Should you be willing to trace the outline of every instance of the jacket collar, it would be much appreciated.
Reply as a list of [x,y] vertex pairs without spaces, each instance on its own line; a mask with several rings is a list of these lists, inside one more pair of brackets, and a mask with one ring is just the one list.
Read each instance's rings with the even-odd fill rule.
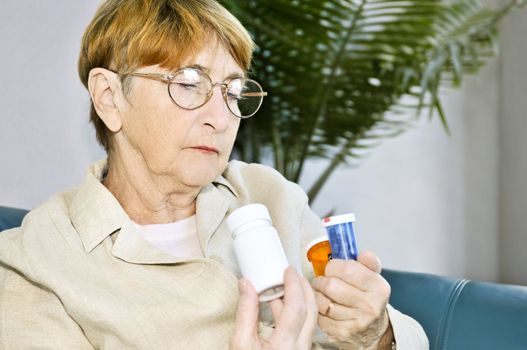
[[100,182],[106,169],[106,161],[102,160],[91,165],[87,173],[83,182],[72,199],[69,209],[71,221],[73,225],[79,234],[86,252],[90,252],[103,240],[111,234],[119,230],[129,218],[117,200],[105,186]]
[[[112,254],[121,259],[132,263],[151,264],[180,262],[181,260],[159,250],[148,243],[141,235],[117,200],[112,193],[100,182],[107,168],[107,161],[103,160],[91,165],[84,181],[75,194],[70,205],[70,217],[73,225],[78,232],[86,252],[90,252],[105,239],[114,233],[113,240]],[[232,186],[223,176],[219,176],[213,183],[206,186],[201,190],[197,198],[196,209],[197,228],[202,249],[205,253],[208,242],[223,220],[229,208],[230,201],[229,197],[237,196]],[[223,188],[228,190],[227,194]]]

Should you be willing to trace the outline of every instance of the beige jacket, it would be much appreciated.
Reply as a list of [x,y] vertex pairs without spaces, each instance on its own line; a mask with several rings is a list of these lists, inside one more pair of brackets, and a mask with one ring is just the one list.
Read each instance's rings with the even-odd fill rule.
[[[237,280],[240,274],[231,246],[231,238],[224,221],[225,216],[234,209],[247,203],[263,203],[268,207],[291,264],[309,274],[311,270],[302,247],[314,237],[324,233],[320,220],[308,207],[306,196],[300,187],[287,181],[271,168],[232,161],[222,176],[202,190],[197,198],[197,227],[206,259],[182,261],[158,250],[142,238],[118,202],[100,182],[107,161],[102,161],[92,165],[81,187],[58,194],[26,216],[21,227],[0,233],[0,349],[226,349],[233,330],[238,294]],[[413,320],[390,308],[389,313],[400,349],[427,349],[426,337],[420,326]],[[263,310],[262,332],[267,328],[268,311]]]

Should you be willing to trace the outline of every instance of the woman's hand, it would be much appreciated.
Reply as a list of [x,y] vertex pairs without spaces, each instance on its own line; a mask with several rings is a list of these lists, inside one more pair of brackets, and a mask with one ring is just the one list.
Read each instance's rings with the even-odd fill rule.
[[316,292],[316,298],[319,310],[318,324],[323,331],[342,348],[373,349],[382,349],[392,343],[393,336],[386,309],[391,290],[389,285],[380,274],[381,266],[379,259],[371,252],[365,252],[360,254],[357,260],[333,260],[328,263],[325,270],[325,275],[315,279],[312,285]]
[[241,279],[239,284],[240,290],[240,298],[236,318],[235,331],[230,342],[230,350],[258,350],[262,349],[299,350],[311,349],[312,336],[316,326],[318,311],[314,292],[307,280],[297,274],[294,268],[290,267],[284,272],[284,288],[285,294],[283,299],[274,299],[270,304],[275,321],[275,328],[267,341],[259,338],[258,333],[259,308],[258,295],[249,281]]

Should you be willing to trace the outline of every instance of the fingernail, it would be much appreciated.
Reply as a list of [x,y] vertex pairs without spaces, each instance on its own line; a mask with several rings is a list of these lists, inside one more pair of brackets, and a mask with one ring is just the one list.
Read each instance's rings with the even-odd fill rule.
[[376,257],[377,261],[377,272],[380,273],[381,273],[382,269],[382,263],[379,257]]

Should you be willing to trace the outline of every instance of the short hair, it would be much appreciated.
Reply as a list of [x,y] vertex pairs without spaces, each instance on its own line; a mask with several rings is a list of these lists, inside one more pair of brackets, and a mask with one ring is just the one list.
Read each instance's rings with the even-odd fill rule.
[[[247,72],[250,68],[254,44],[250,35],[238,20],[215,0],[106,0],[101,4],[83,36],[78,66],[79,75],[83,84],[88,88],[88,79],[90,70],[97,67],[105,68],[120,73],[129,73],[137,68],[157,64],[170,70],[179,68],[183,61],[197,53],[211,38],[216,38],[232,56],[238,65]],[[95,127],[97,139],[106,151],[110,151],[110,133],[96,112],[92,101],[90,115],[90,120]]]

